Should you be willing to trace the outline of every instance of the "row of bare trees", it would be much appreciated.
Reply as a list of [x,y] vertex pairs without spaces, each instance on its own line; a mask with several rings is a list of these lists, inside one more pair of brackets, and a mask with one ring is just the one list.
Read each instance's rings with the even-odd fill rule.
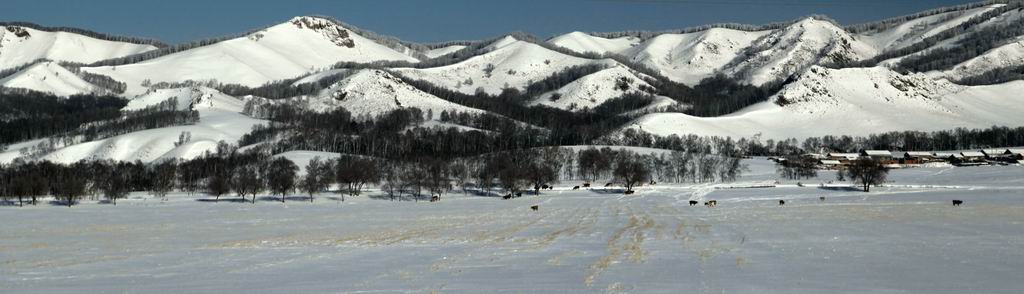
[[241,152],[229,144],[221,143],[215,152],[191,160],[181,161],[171,160],[154,163],[98,161],[66,165],[47,162],[18,162],[9,166],[0,166],[0,196],[17,199],[19,206],[28,198],[34,205],[39,197],[54,196],[63,204],[72,205],[88,194],[101,195],[111,204],[135,191],[147,191],[161,199],[171,192],[203,193],[220,200],[221,196],[233,194],[254,204],[263,192],[278,196],[282,202],[299,191],[314,201],[316,195],[334,191],[342,202],[346,196],[358,196],[371,184],[379,189],[381,196],[392,200],[413,199],[418,201],[425,195],[440,197],[456,189],[486,195],[499,190],[507,194],[531,191],[540,195],[544,186],[552,186],[564,180],[581,180],[587,182],[607,181],[629,190],[648,181],[678,182],[734,181],[744,169],[738,158],[723,157],[701,153],[680,152],[641,154],[626,149],[596,148],[579,149],[556,147],[521,149],[455,159],[420,158],[408,160],[398,160],[350,155],[329,159],[314,157],[304,167],[304,174],[293,161],[281,156],[271,156],[263,149]]

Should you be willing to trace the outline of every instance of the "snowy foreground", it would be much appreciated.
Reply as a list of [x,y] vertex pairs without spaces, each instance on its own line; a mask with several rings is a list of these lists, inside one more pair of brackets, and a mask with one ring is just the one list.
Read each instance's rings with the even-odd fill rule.
[[[1024,287],[1021,277],[1024,259],[1024,168],[1017,166],[1000,167],[907,169],[892,172],[890,185],[867,194],[844,188],[820,188],[817,179],[805,188],[794,185],[756,189],[714,189],[703,186],[643,186],[635,196],[563,189],[508,201],[476,196],[450,195],[441,202],[394,202],[372,196],[349,198],[344,204],[323,194],[313,204],[296,199],[283,204],[268,198],[253,204],[230,201],[210,202],[178,194],[165,201],[142,197],[120,201],[117,206],[92,202],[71,208],[47,204],[34,207],[0,207],[0,293],[493,293],[568,293],[1020,293]],[[763,160],[751,160],[751,172],[737,186],[774,182],[773,167]],[[718,208],[689,207],[687,199],[718,199]],[[964,207],[951,207],[951,199],[965,199]],[[824,182],[834,177],[829,173],[820,174]],[[787,206],[778,207],[778,199],[786,199]],[[539,203],[539,212],[528,208]]]

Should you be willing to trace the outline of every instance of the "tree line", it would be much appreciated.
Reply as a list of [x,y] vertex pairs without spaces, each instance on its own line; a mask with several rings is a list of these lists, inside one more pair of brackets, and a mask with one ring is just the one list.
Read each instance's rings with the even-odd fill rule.
[[822,150],[837,152],[858,152],[862,150],[895,150],[916,151],[963,150],[1020,146],[1024,146],[1024,127],[993,126],[985,129],[976,129],[960,128],[930,132],[914,131],[898,131],[854,137],[850,136],[833,136],[813,137],[805,139],[801,145],[802,149],[808,152],[815,152]]
[[653,181],[670,182],[699,182],[734,181],[745,169],[738,159],[693,152],[676,152],[657,154],[640,154],[626,149],[590,148],[577,151],[570,148],[550,147],[512,150],[449,160],[427,157],[403,160],[392,160],[365,156],[345,155],[332,159],[315,157],[304,166],[305,174],[298,173],[299,167],[288,158],[271,156],[267,150],[258,148],[244,151],[222,141],[215,150],[193,160],[170,160],[147,164],[139,162],[85,161],[68,164],[57,164],[47,161],[17,161],[10,165],[0,165],[0,195],[8,204],[35,205],[44,197],[54,196],[54,204],[72,206],[86,197],[103,200],[113,205],[137,191],[145,191],[160,199],[172,192],[203,193],[219,201],[222,196],[233,195],[254,204],[260,195],[270,194],[278,197],[275,201],[286,201],[297,192],[307,196],[310,202],[318,195],[333,192],[339,201],[345,201],[345,196],[360,196],[370,185],[379,188],[380,196],[395,200],[410,199],[419,201],[427,195],[440,197],[457,189],[464,193],[472,192],[485,196],[499,196],[495,192],[509,195],[532,191],[540,195],[544,186],[553,186],[563,180],[583,180],[589,183],[607,182],[628,191]]
[[1018,80],[1024,80],[1024,65],[1018,65],[1020,66],[1015,66],[996,68],[989,70],[989,71],[972,76],[961,78],[955,81],[957,84],[974,86],[983,85],[992,85],[1005,83]]
[[96,122],[112,120],[121,116],[120,109],[127,105],[127,100],[116,96],[74,95],[65,98],[61,98],[51,94],[32,91],[22,91],[7,89],[1,89],[0,94],[0,143],[12,143],[55,136],[62,136],[76,132],[83,125]]

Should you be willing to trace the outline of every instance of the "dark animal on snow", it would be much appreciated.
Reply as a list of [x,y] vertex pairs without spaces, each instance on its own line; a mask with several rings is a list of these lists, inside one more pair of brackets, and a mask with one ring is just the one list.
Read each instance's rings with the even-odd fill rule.
[[954,206],[959,206],[963,204],[963,201],[961,200],[953,200],[952,202]]
[[517,192],[516,194],[515,192],[515,197],[517,198],[522,197],[522,193],[521,192]]
[[699,202],[694,200],[690,200],[689,203],[690,206],[694,206],[698,204]]
[[530,210],[537,211],[539,210],[539,205],[534,205],[530,207],[532,209]]
[[591,185],[590,183],[584,183],[583,186],[584,188],[588,188],[592,186]]
[[705,206],[712,207],[716,207],[717,205],[717,201],[715,200],[705,201]]
[[439,195],[435,195],[431,197],[430,202],[436,202],[440,201],[440,197]]
[[625,190],[625,195],[631,195],[635,193],[634,191],[630,190],[626,191]]
[[502,199],[507,200],[512,199],[512,194],[508,194],[504,196],[503,195]]
[[554,185],[550,186],[549,185],[548,190],[553,190],[554,186],[552,186]]
[[655,185],[656,183],[657,182],[652,180],[649,184],[651,185]]
[[580,188],[580,186],[574,186],[572,190],[579,190]]
[[819,197],[819,200],[823,202],[824,200],[825,202],[825,198],[826,197],[823,196]]
[[779,200],[779,205],[781,206],[785,205],[785,201],[783,200]]
[[547,185],[543,185],[542,184],[541,189],[545,189],[546,190],[550,188],[551,187]]

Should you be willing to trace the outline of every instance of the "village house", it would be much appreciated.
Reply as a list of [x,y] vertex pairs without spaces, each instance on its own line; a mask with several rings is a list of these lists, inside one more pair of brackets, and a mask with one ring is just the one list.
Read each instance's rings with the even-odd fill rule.
[[987,165],[986,157],[984,153],[979,151],[964,151],[959,154],[960,156],[955,158],[951,161],[954,165],[961,166],[972,166]]
[[884,150],[865,150],[860,153],[860,157],[870,158],[881,162],[884,164],[895,164],[900,163],[896,160],[894,160],[893,155],[890,151]]
[[803,154],[801,157],[805,159],[820,160],[828,158],[825,155],[813,153],[809,153],[807,154]]
[[1008,149],[1005,151],[1005,155],[1008,155],[1010,159],[1012,159],[1014,163],[1019,163],[1023,161],[1024,161],[1024,149]]
[[838,169],[844,164],[841,161],[837,160],[825,159],[821,159],[818,163],[821,169],[833,170]]
[[983,149],[978,151],[984,155],[986,159],[993,160],[999,160],[999,158],[1003,157],[1005,154],[1006,149]]
[[1002,153],[1002,161],[1009,163],[1019,163],[1024,162],[1024,150],[1016,150],[1008,149],[1006,152]]
[[902,164],[922,164],[936,161],[936,156],[932,153],[928,152],[908,151],[903,154],[901,160],[900,158]]
[[839,161],[841,165],[849,165],[853,161],[859,158],[861,154],[855,153],[828,153],[825,157],[829,160],[834,160]]

